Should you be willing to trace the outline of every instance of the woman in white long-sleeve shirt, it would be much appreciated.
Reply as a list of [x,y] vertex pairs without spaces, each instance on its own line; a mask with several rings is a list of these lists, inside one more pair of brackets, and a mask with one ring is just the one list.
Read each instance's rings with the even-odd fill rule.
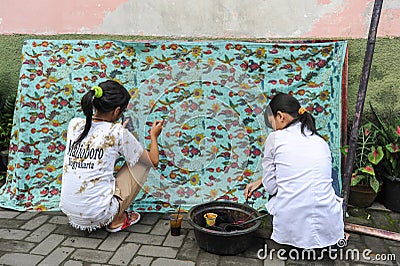
[[271,101],[268,110],[265,114],[266,123],[276,130],[267,137],[262,163],[263,173],[262,178],[252,183],[248,184],[245,190],[245,198],[250,197],[252,193],[262,185],[266,190],[272,196],[266,205],[267,210],[273,217],[273,230],[271,238],[278,243],[306,249],[329,247],[344,238],[344,224],[342,214],[342,199],[336,195],[332,186],[331,170],[331,153],[328,145],[322,137],[316,132],[314,117],[304,109],[295,98],[287,94],[279,93]]

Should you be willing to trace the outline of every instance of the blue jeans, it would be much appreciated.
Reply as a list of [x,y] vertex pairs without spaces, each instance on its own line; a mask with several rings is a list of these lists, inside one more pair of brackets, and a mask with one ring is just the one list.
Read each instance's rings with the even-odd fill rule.
[[333,168],[332,167],[332,172],[331,176],[333,180],[332,183],[332,185],[334,189],[336,195],[340,197],[341,197],[341,194],[339,182],[338,175],[337,171]]

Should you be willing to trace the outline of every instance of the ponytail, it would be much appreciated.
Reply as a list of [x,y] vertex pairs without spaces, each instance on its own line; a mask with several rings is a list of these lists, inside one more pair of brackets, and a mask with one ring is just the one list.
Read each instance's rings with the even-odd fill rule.
[[[301,133],[305,136],[304,129],[306,128],[311,131],[312,135],[317,134],[315,135],[321,136],[317,132],[315,124],[315,119],[306,109],[302,107],[297,99],[292,96],[288,94],[282,93],[277,93],[271,101],[268,107],[270,108],[273,116],[276,116],[278,111],[290,114],[294,119],[284,127],[286,128],[292,125],[297,122],[301,122]],[[264,113],[266,124],[269,125],[267,112]]]
[[301,124],[301,131],[304,136],[304,128],[306,127],[313,133],[310,135],[315,135],[313,134],[319,135],[317,132],[315,124],[315,118],[309,112],[305,111],[303,114],[299,114],[297,118],[298,122],[299,120]]
[[86,118],[85,126],[83,131],[79,136],[77,140],[73,143],[73,147],[74,147],[82,141],[87,135],[90,129],[92,124],[93,110],[93,99],[95,94],[95,90],[90,90],[82,97],[81,101],[81,104],[82,110]]

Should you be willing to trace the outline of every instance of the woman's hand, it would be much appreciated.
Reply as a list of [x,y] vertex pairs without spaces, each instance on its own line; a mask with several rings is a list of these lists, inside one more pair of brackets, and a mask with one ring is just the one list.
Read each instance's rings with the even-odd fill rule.
[[163,128],[163,125],[164,121],[162,120],[155,120],[150,131],[151,142],[150,145],[150,149],[147,153],[148,157],[150,160],[153,167],[157,167],[159,162],[159,158],[158,141],[157,139],[161,132]]
[[245,189],[244,194],[245,199],[248,199],[252,195],[254,191],[261,187],[262,183],[262,178],[259,178],[259,179],[255,181],[248,184],[247,185]]
[[162,120],[155,120],[150,131],[150,135],[153,140],[153,138],[157,139],[161,132],[163,128],[163,124],[165,122]]

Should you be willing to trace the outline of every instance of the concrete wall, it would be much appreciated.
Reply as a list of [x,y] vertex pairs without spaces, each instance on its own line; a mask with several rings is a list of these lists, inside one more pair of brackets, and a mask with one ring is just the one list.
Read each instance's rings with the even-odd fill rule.
[[[374,0],[223,0],[150,0],[146,1],[132,0],[71,0],[67,1],[43,0],[1,0],[0,19],[0,33],[45,34],[68,34],[72,33],[89,34],[105,34],[184,37],[253,38],[363,38],[367,36]],[[400,0],[385,0],[382,12],[379,30],[379,36],[400,36]]]
[[[21,63],[20,56],[23,40],[31,38],[54,39],[120,39],[124,40],[161,39],[236,39],[257,40],[296,39],[349,39],[349,116],[353,116],[355,99],[356,99],[374,0],[196,0],[151,0],[147,1],[131,0],[71,0],[67,1],[47,0],[0,0],[0,96],[16,91]],[[367,104],[370,100],[379,109],[384,109],[391,105],[400,111],[400,88],[399,83],[400,63],[400,0],[385,0],[378,29],[378,40],[376,45],[367,96]]]

